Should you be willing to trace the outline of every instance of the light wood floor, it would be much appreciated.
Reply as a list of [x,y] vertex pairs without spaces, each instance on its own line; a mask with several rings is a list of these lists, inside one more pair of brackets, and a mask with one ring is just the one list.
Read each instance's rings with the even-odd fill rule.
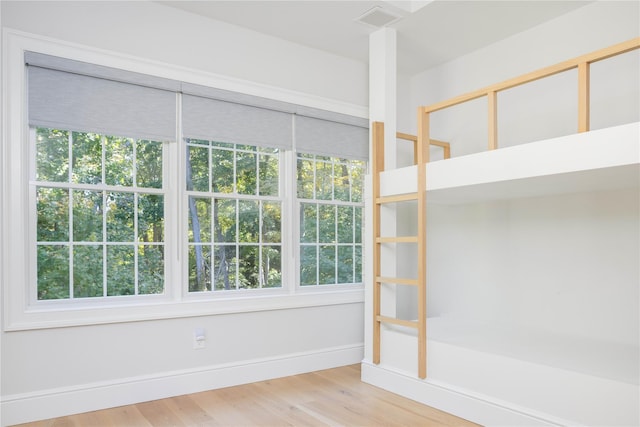
[[361,382],[359,365],[348,366],[289,377],[176,397],[26,424],[21,426],[43,427],[156,426],[370,426],[476,426],[473,423]]

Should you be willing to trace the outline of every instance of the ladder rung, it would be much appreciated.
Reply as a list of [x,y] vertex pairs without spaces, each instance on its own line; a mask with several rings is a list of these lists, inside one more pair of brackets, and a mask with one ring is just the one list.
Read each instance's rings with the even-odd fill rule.
[[392,283],[396,284],[407,285],[418,286],[418,280],[416,279],[397,278],[385,277],[377,277],[376,280],[377,283]]
[[418,200],[418,193],[408,193],[404,194],[392,196],[388,196],[380,197],[376,198],[376,204],[392,203],[405,201]]
[[396,324],[397,325],[418,329],[419,325],[417,321],[412,321],[393,318],[379,315],[376,318],[379,322],[384,323]]
[[395,237],[377,237],[376,239],[376,243],[415,243],[419,242],[417,236],[399,236]]

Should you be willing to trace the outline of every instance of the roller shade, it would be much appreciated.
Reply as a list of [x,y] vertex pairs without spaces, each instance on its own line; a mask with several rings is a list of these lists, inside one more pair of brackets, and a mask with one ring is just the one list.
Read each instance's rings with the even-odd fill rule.
[[176,92],[104,78],[47,68],[35,65],[28,65],[28,106],[29,124],[33,126],[67,129],[146,139],[165,141],[174,141],[176,137]]
[[355,125],[320,119],[311,117],[295,115],[295,135],[296,151],[314,154],[347,158],[363,160],[368,160],[368,143],[369,133],[367,128]]
[[185,137],[203,139],[284,149],[292,149],[292,115],[284,112],[247,105],[190,95],[183,95],[183,133]]

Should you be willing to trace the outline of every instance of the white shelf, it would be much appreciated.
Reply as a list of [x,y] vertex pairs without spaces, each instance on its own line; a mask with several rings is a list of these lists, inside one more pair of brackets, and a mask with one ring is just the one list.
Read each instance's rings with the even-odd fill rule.
[[[556,138],[428,163],[426,181],[428,203],[457,204],[592,191],[601,191],[619,189],[640,188],[640,123],[631,123],[624,125]],[[417,191],[417,167],[411,166],[383,172],[381,176],[381,195],[386,196]]]

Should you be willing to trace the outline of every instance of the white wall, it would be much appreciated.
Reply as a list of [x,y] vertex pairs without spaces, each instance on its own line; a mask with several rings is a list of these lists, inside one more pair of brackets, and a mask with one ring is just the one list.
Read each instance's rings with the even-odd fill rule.
[[[351,303],[285,310],[277,310],[175,319],[2,333],[1,390],[3,405],[2,424],[14,423],[76,411],[161,397],[167,395],[233,384],[234,379],[216,383],[214,372],[240,368],[239,382],[357,362],[362,358],[363,324],[363,303]],[[2,1],[0,7],[3,27],[113,52],[185,67],[196,72],[211,73],[270,87],[287,95],[298,94],[326,105],[344,106],[345,110],[366,110],[368,97],[368,65],[146,1],[118,2],[20,2]],[[193,351],[193,330],[196,326],[205,328],[207,336],[207,349]],[[137,380],[143,377],[160,381],[167,388],[148,386],[135,389]],[[199,382],[190,383],[195,372]],[[110,390],[117,386],[118,395]]]
[[[609,194],[594,193],[456,206],[430,206],[428,224],[428,316],[450,315],[608,341],[638,345],[639,219],[638,194],[621,192]],[[596,2],[457,59],[411,77],[409,90],[399,102],[406,102],[412,112],[420,105],[427,105],[633,38],[640,36],[640,2]],[[575,72],[569,72],[520,88],[509,90],[498,97],[499,146],[506,146],[574,133],[577,128],[577,80]],[[636,51],[592,66],[592,130],[640,120],[640,53]],[[487,135],[486,100],[482,99],[431,115],[431,137],[451,142],[452,157],[486,150]],[[411,317],[413,301],[401,299],[398,304]],[[405,265],[406,275],[412,275],[412,265]],[[411,132],[415,132],[416,122],[413,114]]]
[[[450,98],[633,38],[640,36],[640,3],[633,1],[599,1],[586,6],[459,58],[416,75],[411,78],[411,98],[406,100],[414,111],[419,105],[427,105]],[[501,92],[498,96],[498,145],[505,146],[575,133],[577,129],[577,72],[573,70],[523,86]],[[591,113],[592,130],[640,120],[640,52],[636,51],[592,66]],[[452,157],[486,150],[487,144],[487,116],[486,99],[483,98],[432,114],[431,137],[451,142]]]
[[64,40],[203,71],[237,78],[363,106],[368,104],[368,71],[367,64],[309,48],[222,22],[209,19],[150,1],[3,1],[3,26]]
[[450,206],[430,205],[428,217],[428,293],[427,297],[429,316],[447,316],[485,323],[609,342],[638,346],[640,333],[639,303],[640,215],[640,198],[636,190],[621,190],[612,192],[595,192]]

